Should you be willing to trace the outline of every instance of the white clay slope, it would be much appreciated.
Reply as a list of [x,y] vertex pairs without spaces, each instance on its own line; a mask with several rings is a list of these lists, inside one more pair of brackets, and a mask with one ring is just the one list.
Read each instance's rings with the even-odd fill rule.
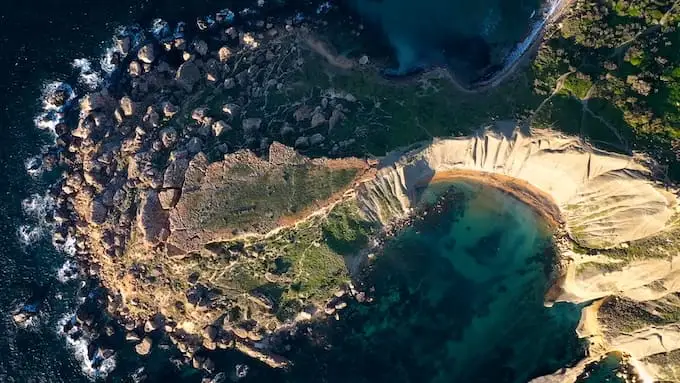
[[412,206],[416,188],[424,186],[437,174],[461,171],[472,171],[503,175],[526,182],[548,195],[559,208],[570,233],[577,242],[590,248],[605,248],[652,235],[664,229],[674,213],[675,198],[652,180],[649,169],[632,157],[604,152],[591,147],[578,138],[565,136],[553,131],[541,131],[526,135],[517,130],[505,134],[491,130],[486,130],[474,136],[436,140],[429,146],[405,153],[379,170],[375,179],[365,183],[359,188],[358,200],[369,217],[382,222],[405,217]]

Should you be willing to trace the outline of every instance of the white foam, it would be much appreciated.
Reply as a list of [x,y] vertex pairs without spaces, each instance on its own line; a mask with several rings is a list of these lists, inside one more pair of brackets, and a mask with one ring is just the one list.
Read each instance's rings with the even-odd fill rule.
[[99,88],[103,83],[104,79],[98,71],[94,70],[92,66],[92,62],[88,59],[84,58],[79,58],[81,59],[76,59],[72,62],[72,66],[79,71],[79,82],[90,90],[95,90]]
[[17,231],[17,235],[20,243],[24,246],[29,246],[33,244],[42,239],[45,233],[44,229],[40,227],[36,226],[26,225],[21,225]]
[[58,321],[56,332],[65,339],[74,356],[80,363],[81,370],[86,377],[92,381],[106,378],[110,372],[114,370],[116,366],[116,362],[115,355],[104,360],[98,368],[93,367],[92,362],[88,357],[88,347],[91,341],[90,336],[85,333],[79,338],[75,340],[68,335],[78,330],[78,326],[76,324],[68,334],[63,331],[64,325],[74,317],[75,313],[67,314]]
[[[76,99],[76,94],[72,87],[68,84],[64,82],[58,81],[51,81],[53,82],[48,82],[43,85],[41,98],[43,106],[43,110],[47,111],[52,110],[61,112]],[[65,92],[66,96],[65,104],[63,106],[59,106],[49,103],[49,96],[59,91]]]
[[75,279],[79,277],[79,270],[77,264],[71,260],[67,260],[57,271],[57,279],[62,283],[66,283]]
[[47,215],[54,210],[55,203],[53,198],[48,194],[42,195],[35,193],[23,200],[21,204],[24,214],[41,222],[46,222]]
[[32,177],[36,178],[40,177],[43,173],[42,160],[40,155],[36,155],[28,158],[24,161],[24,165],[27,173]]
[[161,39],[170,35],[170,28],[168,23],[162,19],[158,18],[153,20],[151,26],[149,30],[152,34],[152,35],[158,39]]

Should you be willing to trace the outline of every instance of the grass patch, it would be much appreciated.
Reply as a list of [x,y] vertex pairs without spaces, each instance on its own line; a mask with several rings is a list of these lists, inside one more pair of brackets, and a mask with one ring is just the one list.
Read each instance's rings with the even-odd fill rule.
[[373,231],[373,226],[369,223],[361,218],[356,202],[352,201],[339,205],[332,211],[324,222],[322,228],[325,241],[329,247],[338,253],[344,255],[351,255],[364,248],[368,245],[369,236]]

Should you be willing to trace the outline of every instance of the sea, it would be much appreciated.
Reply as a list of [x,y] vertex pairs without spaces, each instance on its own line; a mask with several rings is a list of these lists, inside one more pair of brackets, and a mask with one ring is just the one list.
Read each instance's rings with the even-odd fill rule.
[[[550,281],[553,252],[550,232],[534,212],[507,194],[484,186],[460,183],[446,186],[446,193],[456,194],[452,203],[437,206],[442,190],[423,197],[424,207],[444,210],[418,221],[388,242],[367,273],[375,287],[373,304],[351,303],[340,320],[314,324],[298,341],[298,347],[290,353],[295,365],[288,373],[271,371],[234,352],[223,352],[215,358],[218,371],[224,371],[228,381],[259,382],[522,382],[578,361],[584,351],[574,332],[580,307],[563,304],[546,307],[542,300]],[[203,373],[172,362],[178,353],[168,344],[146,358],[137,358],[129,343],[112,344],[116,356],[106,363],[94,366],[88,358],[88,339],[71,339],[61,331],[87,296],[98,292],[79,274],[68,245],[57,250],[51,243],[49,211],[53,202],[45,195],[49,186],[60,174],[42,171],[35,159],[55,140],[47,131],[35,127],[44,108],[41,98],[48,87],[69,85],[78,96],[108,80],[98,64],[118,27],[135,24],[148,26],[155,17],[171,21],[189,21],[227,7],[246,7],[254,4],[212,0],[125,0],[109,1],[5,0],[0,8],[0,226],[0,383],[47,382],[200,382]],[[403,74],[422,67],[442,64],[442,56],[433,52],[458,47],[462,52],[449,52],[456,61],[465,60],[469,38],[450,44],[430,44],[431,53],[405,54],[423,37],[414,23],[408,23],[407,43],[395,44],[393,16],[388,27],[376,12],[397,13],[394,0],[367,0],[336,5],[365,18],[376,50],[394,63],[391,73]],[[536,2],[516,0],[517,8],[507,7],[512,1],[490,1],[489,5],[507,10],[530,30]],[[28,303],[37,314],[20,326],[15,323],[11,313]],[[468,2],[460,1],[458,13],[449,20],[461,20]],[[456,0],[439,4],[447,12],[453,12]],[[429,12],[437,12],[436,1],[427,1]],[[430,29],[425,37],[434,37],[438,31]],[[485,25],[483,19],[467,29]],[[411,7],[417,1],[401,0]],[[289,5],[278,2],[279,9]]]

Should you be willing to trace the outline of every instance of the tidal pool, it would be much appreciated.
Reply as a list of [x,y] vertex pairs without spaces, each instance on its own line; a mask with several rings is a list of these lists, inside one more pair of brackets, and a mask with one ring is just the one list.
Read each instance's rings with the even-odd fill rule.
[[533,27],[542,20],[547,0],[479,0],[475,1],[459,0],[348,0],[350,6],[372,25],[380,29],[392,47],[398,66],[387,73],[400,76],[434,65],[444,65],[451,69],[455,76],[463,83],[472,83],[502,68],[506,59],[522,40],[529,35]]
[[375,288],[373,304],[354,303],[341,312],[341,319],[331,324],[310,329],[294,360],[293,381],[303,381],[302,376],[314,375],[330,382],[501,382],[524,383],[534,377],[550,373],[579,360],[584,354],[584,348],[574,332],[580,316],[580,307],[568,304],[544,305],[544,296],[549,286],[555,256],[550,228],[529,207],[498,190],[477,184],[457,183],[428,189],[423,196],[423,215],[386,244],[383,254],[377,257],[366,276],[366,281]]

